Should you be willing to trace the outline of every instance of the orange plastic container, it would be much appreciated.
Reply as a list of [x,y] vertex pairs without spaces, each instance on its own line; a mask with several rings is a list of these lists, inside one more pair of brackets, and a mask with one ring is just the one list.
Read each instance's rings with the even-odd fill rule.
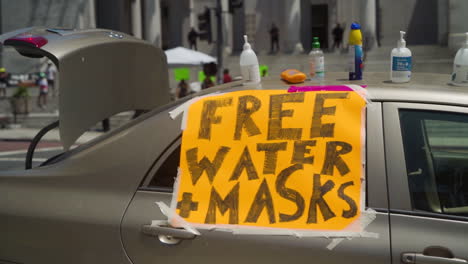
[[290,83],[299,83],[304,82],[307,77],[306,78],[306,74],[294,69],[290,69],[286,70],[281,73],[281,78],[286,81]]

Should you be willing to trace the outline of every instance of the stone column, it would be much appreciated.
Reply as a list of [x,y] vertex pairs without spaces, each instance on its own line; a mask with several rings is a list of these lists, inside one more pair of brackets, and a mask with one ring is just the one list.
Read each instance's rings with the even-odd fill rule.
[[78,15],[78,25],[75,26],[79,28],[82,29],[92,28],[96,28],[96,19],[95,4],[94,0],[84,0],[83,3],[83,9],[81,9]]
[[363,46],[368,50],[372,49],[377,46],[376,35],[376,0],[361,0],[361,13],[362,25],[363,42]]
[[303,53],[303,47],[301,41],[301,0],[290,0],[284,5],[285,9],[285,16],[286,30],[283,34],[287,39],[285,50],[286,52]]
[[161,17],[160,0],[144,0],[144,7],[145,16],[144,14],[145,22],[144,20],[145,25],[144,29],[145,33],[144,35],[146,40],[150,42],[159,47],[161,47]]
[[137,38],[142,38],[142,20],[141,9],[142,11],[141,4],[140,0],[133,0],[131,3],[131,15],[132,31],[133,35]]
[[248,0],[250,1],[245,1],[243,2],[244,6],[244,10],[245,14],[244,19],[245,33],[249,38],[249,42],[254,50],[259,48],[255,45],[256,40],[255,39],[255,38],[257,34],[258,22],[256,6],[257,7],[258,0]]
[[229,13],[228,6],[228,0],[222,0],[222,20],[224,48],[224,54],[229,56],[232,52],[233,42],[233,31],[232,18],[232,14]]
[[195,0],[189,0],[190,19],[190,28],[192,28],[192,27],[198,30],[197,27],[198,27],[197,23],[197,19],[194,7],[194,4]]

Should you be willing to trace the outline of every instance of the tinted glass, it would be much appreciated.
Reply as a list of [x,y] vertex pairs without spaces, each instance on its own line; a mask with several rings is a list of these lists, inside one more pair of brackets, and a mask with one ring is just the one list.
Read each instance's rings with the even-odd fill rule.
[[404,148],[408,179],[413,209],[446,214],[468,216],[468,115],[444,112],[401,110],[400,117]]
[[162,164],[157,170],[152,179],[149,186],[154,187],[167,187],[172,188],[176,177],[177,177],[177,173],[180,159],[180,145],[173,150],[173,151]]

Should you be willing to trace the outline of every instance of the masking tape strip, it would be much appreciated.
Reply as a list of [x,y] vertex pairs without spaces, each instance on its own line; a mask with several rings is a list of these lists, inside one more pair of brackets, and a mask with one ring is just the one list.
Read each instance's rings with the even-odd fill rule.
[[[366,153],[367,145],[366,147],[367,141],[366,142],[367,133],[366,129],[367,123],[367,117],[366,113],[367,105],[366,106],[362,108],[361,115],[361,127],[360,131],[361,153],[361,177],[360,175],[361,181],[361,194],[360,205],[362,209],[360,210],[364,210],[366,203],[365,205],[366,191],[366,160],[367,156]],[[367,94],[367,90],[360,88],[359,89],[365,90],[366,96]],[[366,98],[365,96],[364,99]]]
[[361,216],[352,224],[341,231],[327,231],[329,230],[317,231],[312,230],[308,231],[289,229],[267,228],[268,227],[261,228],[259,227],[243,226],[215,225],[202,225],[194,224],[198,229],[211,230],[230,232],[237,235],[262,235],[291,236],[295,236],[299,238],[304,237],[322,237],[331,238],[336,237],[340,238],[347,237],[345,238],[358,237],[378,238],[380,234],[363,231],[376,217],[376,211],[369,209],[361,213]]
[[167,225],[169,224],[167,220],[152,220],[151,225],[152,226],[162,226]]
[[336,239],[332,239],[332,240],[326,248],[329,250],[333,250],[336,246],[344,240],[344,238],[334,238]]
[[161,211],[168,219],[168,223],[171,225],[175,227],[181,227],[190,232],[196,235],[200,235],[199,231],[193,227],[186,221],[180,216],[178,215],[176,211],[177,205],[177,198],[175,194],[177,194],[179,189],[180,183],[181,168],[178,168],[178,173],[174,183],[174,190],[171,201],[171,207],[167,206],[164,202],[156,202],[156,203],[159,207]]
[[363,86],[351,84],[347,84],[349,85],[345,85],[357,93],[365,100],[367,104],[372,104],[372,101],[369,93],[367,89],[364,88],[368,86]]
[[195,97],[187,101],[175,108],[171,111],[169,113],[170,116],[173,120],[183,113],[183,116],[181,124],[181,130],[185,130],[187,124],[187,120],[188,110],[191,104],[192,104],[198,101],[203,98],[208,97],[215,96],[223,94],[224,93],[216,92],[214,93],[201,96]]
[[[364,231],[367,226],[373,221],[375,220],[376,216],[376,211],[372,209],[368,209],[364,212],[362,212],[359,221],[353,223],[350,227],[351,228],[355,228],[356,224],[360,225],[362,232],[360,232],[360,237],[374,238],[377,239],[379,238],[379,234],[370,232]],[[345,239],[343,238],[334,238],[336,239],[332,239],[332,241],[327,247],[327,249],[332,250],[340,243]],[[347,239],[350,240],[352,239],[352,236],[348,236]]]
[[[191,102],[192,99],[187,101],[175,108],[171,111],[169,113],[170,116],[173,120],[182,113],[187,110]],[[195,98],[197,98],[196,96]]]
[[169,221],[170,224],[174,226],[179,227],[179,226],[192,233],[196,235],[200,235],[199,231],[191,226],[191,225],[169,208],[165,203],[161,202],[156,202],[156,203],[159,207],[162,213],[168,217]]

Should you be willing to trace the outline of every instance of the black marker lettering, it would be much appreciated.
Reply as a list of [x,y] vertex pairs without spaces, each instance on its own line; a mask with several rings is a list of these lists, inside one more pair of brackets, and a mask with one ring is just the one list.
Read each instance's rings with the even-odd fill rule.
[[257,146],[257,151],[265,151],[265,158],[263,170],[263,174],[275,174],[276,167],[277,161],[277,152],[286,150],[287,144],[286,142],[281,142],[279,143],[258,143]]
[[317,94],[316,96],[313,116],[311,129],[310,134],[311,132],[310,138],[319,137],[334,137],[334,129],[335,123],[322,124],[321,117],[325,115],[335,116],[336,106],[328,107],[324,107],[325,99],[345,99],[348,97],[348,93],[333,93],[331,94]]
[[[257,98],[253,96],[248,95],[246,96],[242,96],[239,98],[239,102],[237,110],[237,116],[234,136],[234,140],[241,140],[242,128],[245,129],[249,137],[256,135],[261,134],[259,129],[251,117],[252,114],[260,109],[261,105],[261,101]],[[248,103],[252,104],[249,108]]]
[[326,143],[326,149],[325,160],[322,169],[321,174],[329,175],[333,175],[334,167],[337,168],[341,176],[343,176],[350,172],[350,170],[346,163],[345,163],[341,157],[341,155],[344,155],[352,151],[352,146],[346,142],[336,141],[331,141]]
[[350,208],[349,210],[343,211],[342,216],[342,217],[347,218],[351,218],[357,215],[357,206],[355,201],[350,197],[345,194],[344,191],[348,186],[352,186],[355,184],[351,181],[348,182],[344,183],[343,183],[340,187],[338,191],[338,196],[342,199],[347,202]]
[[232,98],[225,98],[221,99],[213,100],[208,100],[204,102],[201,115],[199,132],[198,139],[206,139],[210,140],[211,136],[211,124],[219,124],[221,121],[221,116],[217,116],[215,115],[217,107],[223,107],[230,106],[232,102]]
[[300,103],[304,102],[304,93],[292,93],[288,94],[270,95],[269,121],[268,126],[268,133],[267,140],[295,139],[297,140],[301,139],[302,132],[302,128],[282,128],[282,121],[283,117],[292,117],[294,111],[290,109],[286,110],[282,109],[284,103],[292,102],[296,102]]
[[179,209],[179,215],[184,218],[188,218],[190,216],[190,212],[193,211],[197,211],[198,209],[198,202],[192,201],[192,198],[193,194],[191,193],[184,192],[182,195],[182,200],[177,203],[177,209]]
[[214,187],[212,187],[211,192],[209,205],[205,221],[206,224],[216,224],[216,209],[217,207],[223,216],[229,209],[229,224],[238,224],[239,194],[239,188],[240,184],[238,182],[231,190],[225,198],[224,201]]
[[238,180],[243,170],[245,169],[249,180],[253,180],[258,179],[258,175],[254,165],[250,154],[247,146],[246,146],[229,180],[230,181]]
[[245,222],[252,223],[256,223],[258,219],[265,207],[269,218],[270,225],[276,222],[275,218],[275,214],[273,202],[272,198],[266,179],[264,179],[259,188],[256,194],[253,202],[251,206],[246,219],[245,218]]
[[295,171],[304,169],[302,164],[295,164],[281,171],[276,180],[276,190],[279,195],[284,198],[295,203],[297,208],[295,213],[291,215],[280,213],[279,216],[279,222],[288,222],[293,221],[301,217],[304,212],[305,205],[305,201],[301,194],[294,189],[286,188],[285,184],[288,179]]
[[316,140],[309,140],[307,141],[295,141],[294,143],[294,147],[293,154],[291,162],[293,164],[313,164],[314,160],[314,156],[311,156],[305,157],[305,154],[309,154],[310,153],[310,149],[306,147],[312,147],[316,146]]
[[310,202],[310,205],[308,215],[307,223],[317,223],[317,206],[318,206],[323,215],[324,221],[326,221],[336,216],[335,215],[326,202],[323,197],[323,196],[333,188],[335,184],[329,179],[324,185],[321,185],[320,178],[320,174],[314,174],[313,185],[313,190]]
[[210,183],[212,183],[215,176],[221,166],[224,159],[226,155],[230,149],[229,147],[221,146],[218,150],[212,163],[205,155],[198,163],[198,148],[193,148],[186,151],[186,156],[188,167],[190,172],[193,185],[197,185],[196,184],[205,170],[208,177]]

